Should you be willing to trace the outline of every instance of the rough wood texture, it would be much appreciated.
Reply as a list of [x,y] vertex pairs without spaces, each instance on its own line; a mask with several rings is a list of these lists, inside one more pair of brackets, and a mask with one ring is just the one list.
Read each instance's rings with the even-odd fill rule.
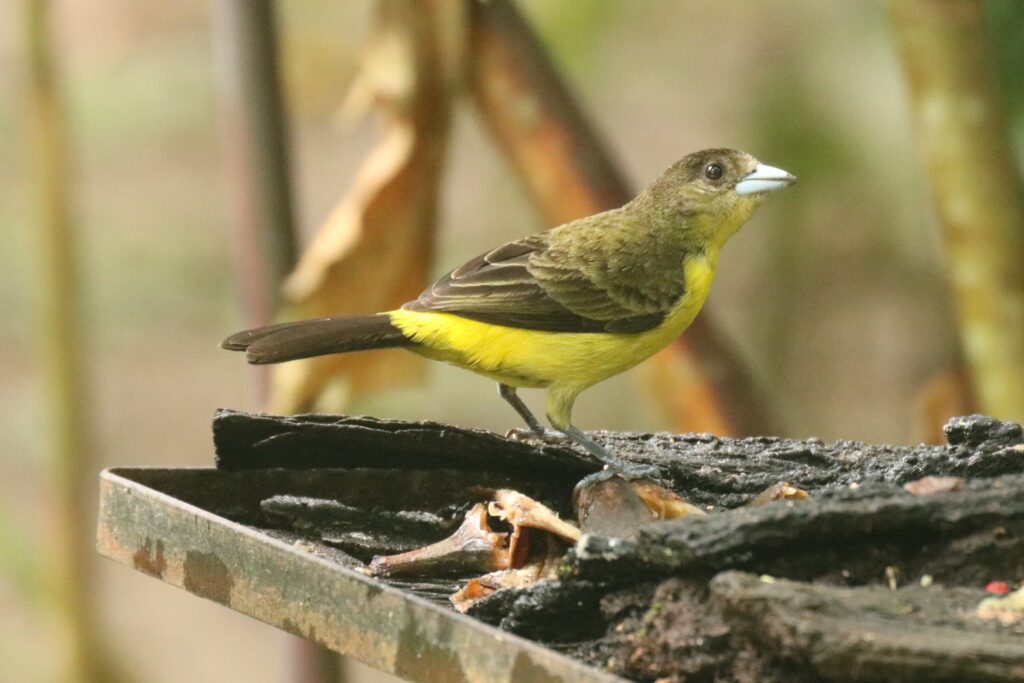
[[[807,580],[826,580],[855,584],[883,580],[885,566],[897,567],[905,577],[916,581],[923,573],[952,585],[982,585],[993,577],[1024,576],[1024,475],[972,481],[961,491],[917,497],[894,485],[882,483],[824,492],[811,500],[740,508],[694,518],[687,518],[641,527],[635,542],[588,536],[577,545],[570,563],[577,578],[610,582],[628,581],[640,577],[679,575],[708,576],[724,569],[740,569]],[[1018,468],[1024,468],[1024,450],[1018,452]]]
[[[574,639],[579,621],[596,628],[593,615],[600,597],[642,583],[680,577],[701,587],[718,572],[734,569],[801,580],[853,586],[891,583],[901,585],[918,583],[924,576],[948,586],[983,586],[993,578],[1024,583],[1024,476],[1012,475],[969,482],[963,490],[927,496],[914,496],[898,486],[882,483],[824,492],[808,501],[772,503],[644,526],[634,541],[586,535],[570,552],[558,584],[500,591],[471,607],[469,614],[532,638],[560,640],[556,619],[566,624],[563,635]],[[1024,468],[1024,451],[1020,451],[1016,468]],[[555,604],[572,605],[555,611]]]
[[849,588],[770,579],[738,572],[723,572],[705,586],[678,579],[646,584],[606,596],[600,603],[601,620],[609,624],[606,636],[575,648],[574,654],[634,680],[733,681],[743,683],[812,683],[820,681],[1001,681],[1019,681],[1024,673],[1024,630],[975,619],[972,612],[986,593],[977,589],[914,586],[893,591],[886,587]]
[[[594,666],[640,681],[729,681],[807,683],[814,681],[1011,681],[1024,676],[1024,621],[1004,624],[972,616],[989,580],[1024,583],[1024,432],[1019,425],[974,415],[946,425],[947,446],[902,447],[765,438],[727,439],[704,435],[593,433],[628,461],[653,466],[662,482],[689,501],[713,508],[711,514],[643,526],[632,541],[587,535],[568,553],[558,580],[498,591],[470,607],[469,615],[570,652]],[[575,482],[598,467],[571,447],[515,442],[490,433],[438,424],[313,415],[288,418],[220,411],[214,423],[219,468],[234,470],[285,468],[299,476],[305,468],[335,468],[319,474],[352,478],[386,470],[395,478],[440,476],[463,483],[458,496],[470,496],[472,481],[498,478],[536,491],[541,501],[565,508]],[[263,514],[283,513],[292,528],[345,525],[373,510],[355,513],[347,506],[278,498],[264,503]],[[746,507],[758,493],[783,480],[810,492],[809,500],[786,500]],[[450,585],[419,581],[406,587],[433,599],[443,599]],[[920,483],[928,475],[961,479]]]
[[[663,483],[695,504],[732,508],[746,503],[758,493],[783,480],[812,492],[868,481],[884,481],[901,484],[929,475],[983,477],[1023,470],[1013,468],[1024,456],[1009,448],[1024,442],[1021,426],[980,416],[952,420],[947,427],[949,445],[905,447],[846,441],[794,440],[765,437],[734,439],[698,434],[591,432],[592,436],[628,461],[656,468]],[[442,468],[580,478],[599,469],[599,465],[582,452],[569,445],[539,445],[510,440],[493,433],[432,422],[410,422],[351,416],[303,415],[288,417],[219,410],[213,420],[217,468],[226,470],[378,467],[383,468]]]
[[377,554],[389,554],[405,552],[431,544],[453,532],[458,526],[466,510],[453,506],[439,514],[422,510],[407,510],[391,511],[375,507],[355,507],[334,500],[302,496],[276,495],[262,501],[260,506],[263,514],[274,527],[288,529],[318,540],[329,547],[335,547],[365,562]]
[[774,652],[781,659],[804,663],[818,676],[829,679],[869,681],[892,680],[1020,681],[1024,675],[1024,631],[977,620],[972,613],[985,593],[979,590],[910,587],[896,592],[884,587],[846,588],[786,581],[765,582],[754,576],[730,572],[717,576],[710,584],[712,599],[728,620],[741,626],[748,637]]
[[569,448],[557,446],[540,446],[509,440],[490,432],[460,428],[435,422],[409,422],[350,416],[314,415],[281,416],[218,410],[213,421],[217,469],[232,471],[275,468],[298,469],[371,467],[375,468],[428,469],[450,468],[471,471],[507,472],[523,474],[541,472],[577,479],[600,468],[585,456]]

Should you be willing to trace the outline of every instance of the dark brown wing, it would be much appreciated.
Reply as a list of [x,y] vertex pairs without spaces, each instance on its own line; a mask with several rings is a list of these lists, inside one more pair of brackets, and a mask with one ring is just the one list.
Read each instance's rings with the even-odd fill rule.
[[416,300],[402,307],[409,310],[445,312],[476,320],[510,327],[548,331],[579,332],[642,332],[656,327],[665,317],[666,311],[653,312],[632,310],[610,296],[609,292],[568,262],[564,255],[550,248],[544,232],[499,247],[470,261],[439,279]]

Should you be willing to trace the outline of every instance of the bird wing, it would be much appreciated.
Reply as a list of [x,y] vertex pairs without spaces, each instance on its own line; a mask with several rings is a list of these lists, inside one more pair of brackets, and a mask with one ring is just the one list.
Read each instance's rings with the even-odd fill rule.
[[601,284],[573,263],[567,252],[550,247],[549,233],[540,233],[499,247],[472,260],[442,277],[413,301],[404,305],[403,309],[450,313],[471,319],[503,326],[535,330],[569,332],[613,332],[636,333],[652,329],[661,323],[667,312],[625,301],[607,286]]

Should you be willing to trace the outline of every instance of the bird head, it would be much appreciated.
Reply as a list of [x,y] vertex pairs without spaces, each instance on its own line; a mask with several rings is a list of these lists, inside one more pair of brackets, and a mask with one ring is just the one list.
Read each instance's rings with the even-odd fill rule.
[[768,193],[787,187],[796,181],[796,177],[781,169],[763,164],[748,153],[730,149],[709,149],[689,154],[665,171],[652,185],[645,194],[675,222],[682,221],[693,237],[718,248],[748,220],[756,208]]

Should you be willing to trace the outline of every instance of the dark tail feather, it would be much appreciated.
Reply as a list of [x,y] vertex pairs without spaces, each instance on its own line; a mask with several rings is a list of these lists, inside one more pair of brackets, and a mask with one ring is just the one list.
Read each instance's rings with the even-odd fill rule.
[[415,344],[405,337],[399,329],[392,325],[387,313],[368,316],[342,316],[279,324],[245,331],[230,336],[220,345],[227,350],[245,351],[248,362],[255,364],[275,363],[329,354],[361,350],[406,346]]

